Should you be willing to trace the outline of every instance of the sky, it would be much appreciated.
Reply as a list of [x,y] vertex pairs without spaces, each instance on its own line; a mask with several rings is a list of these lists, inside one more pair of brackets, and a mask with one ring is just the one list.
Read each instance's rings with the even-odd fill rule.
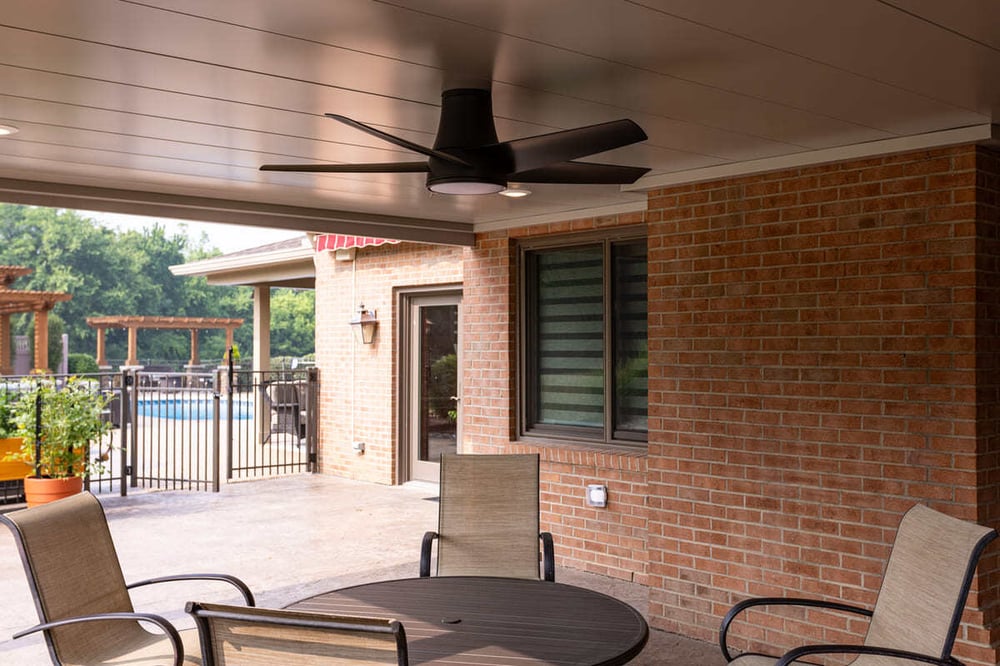
[[131,230],[140,230],[157,225],[165,229],[167,236],[171,236],[186,230],[186,235],[196,244],[200,238],[203,231],[208,235],[208,246],[217,248],[225,254],[295,237],[301,236],[303,232],[255,227],[201,222],[90,211],[79,211],[81,215],[92,219],[102,226],[122,231]]

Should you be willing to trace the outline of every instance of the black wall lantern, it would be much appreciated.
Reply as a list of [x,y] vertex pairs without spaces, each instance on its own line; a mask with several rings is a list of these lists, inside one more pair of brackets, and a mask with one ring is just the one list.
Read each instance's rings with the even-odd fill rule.
[[359,307],[357,317],[349,323],[355,327],[355,331],[360,335],[361,342],[367,345],[373,343],[378,325],[377,315],[375,310],[368,310],[362,303]]

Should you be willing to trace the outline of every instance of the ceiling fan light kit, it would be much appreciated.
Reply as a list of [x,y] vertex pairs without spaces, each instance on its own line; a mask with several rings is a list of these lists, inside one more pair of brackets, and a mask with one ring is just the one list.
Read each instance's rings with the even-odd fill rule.
[[508,190],[508,183],[611,184],[630,184],[648,172],[648,168],[581,162],[577,158],[618,148],[645,140],[647,136],[635,122],[625,119],[503,142],[498,142],[492,112],[491,92],[485,89],[457,88],[442,92],[441,114],[433,148],[425,147],[338,114],[325,114],[331,118],[387,142],[424,155],[428,158],[426,162],[378,163],[370,164],[273,164],[260,166],[260,170],[325,173],[427,173],[426,187],[435,194],[476,195],[500,193]]
[[506,189],[506,183],[499,183],[464,179],[456,180],[438,180],[432,183],[429,178],[427,187],[430,191],[441,194],[460,195],[477,195],[492,194],[502,192]]

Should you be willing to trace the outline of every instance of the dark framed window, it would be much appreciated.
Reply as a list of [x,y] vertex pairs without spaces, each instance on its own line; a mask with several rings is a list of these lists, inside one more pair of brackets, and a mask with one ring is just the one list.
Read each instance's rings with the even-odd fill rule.
[[525,242],[521,247],[521,321],[519,346],[521,362],[521,428],[522,434],[585,440],[611,444],[643,444],[647,439],[648,426],[647,415],[647,265],[645,236],[623,238],[619,236],[586,236]]

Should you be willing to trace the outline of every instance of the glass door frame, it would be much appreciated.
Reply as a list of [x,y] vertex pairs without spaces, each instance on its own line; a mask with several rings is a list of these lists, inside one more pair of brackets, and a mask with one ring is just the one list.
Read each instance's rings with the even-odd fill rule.
[[397,338],[398,342],[397,355],[397,478],[400,483],[416,480],[437,482],[436,463],[419,462],[415,452],[420,425],[417,416],[420,407],[414,403],[419,400],[419,375],[417,371],[419,335],[415,328],[414,314],[417,308],[424,306],[455,304],[457,308],[457,395],[456,448],[461,453],[462,431],[461,397],[462,392],[462,288],[460,284],[417,287],[396,290],[396,303],[398,318]]

